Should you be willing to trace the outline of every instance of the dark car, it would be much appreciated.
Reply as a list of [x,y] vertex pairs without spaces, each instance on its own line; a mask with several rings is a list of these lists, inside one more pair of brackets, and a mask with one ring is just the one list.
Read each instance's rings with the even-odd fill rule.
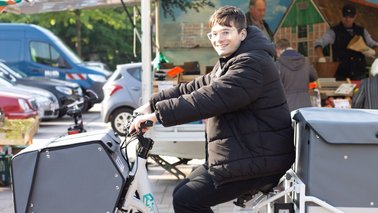
[[4,63],[0,61],[0,75],[5,78],[15,83],[28,86],[31,86],[47,90],[53,94],[57,99],[59,103],[59,108],[61,109],[59,112],[59,117],[60,117],[66,114],[65,106],[72,103],[76,100],[83,98],[83,93],[81,88],[79,84],[56,79],[51,79],[43,77],[28,77],[21,71],[13,69],[9,67]]

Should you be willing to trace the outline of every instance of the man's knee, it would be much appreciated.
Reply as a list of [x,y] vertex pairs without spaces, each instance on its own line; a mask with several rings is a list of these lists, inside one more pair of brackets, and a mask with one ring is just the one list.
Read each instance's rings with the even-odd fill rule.
[[191,206],[188,202],[188,200],[186,196],[182,196],[181,194],[176,192],[173,196],[173,207],[175,212],[188,212],[188,208],[189,210],[191,207]]
[[186,197],[184,193],[180,193],[180,191],[179,190],[175,190],[173,194],[173,206],[176,207],[184,208],[188,206],[187,200],[188,202],[188,198],[187,195]]

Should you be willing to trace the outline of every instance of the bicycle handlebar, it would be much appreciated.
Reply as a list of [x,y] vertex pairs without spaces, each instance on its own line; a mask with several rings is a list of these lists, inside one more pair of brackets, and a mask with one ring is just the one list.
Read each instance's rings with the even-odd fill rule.
[[76,100],[72,103],[68,105],[64,106],[67,108],[70,108],[76,106],[80,104],[83,104],[84,102],[84,98],[80,99],[82,100]]
[[153,122],[150,120],[148,120],[146,121],[140,125],[140,129],[149,128],[147,127],[152,127],[153,126]]

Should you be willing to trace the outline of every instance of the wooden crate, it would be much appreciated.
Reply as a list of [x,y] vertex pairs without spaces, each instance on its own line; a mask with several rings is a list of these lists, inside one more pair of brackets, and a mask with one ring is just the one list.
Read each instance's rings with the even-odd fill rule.
[[37,118],[21,119],[7,119],[7,117],[4,121],[4,125],[0,128],[0,145],[11,145],[13,146],[28,145],[32,143],[33,136],[35,135],[38,130],[39,126],[39,119]]

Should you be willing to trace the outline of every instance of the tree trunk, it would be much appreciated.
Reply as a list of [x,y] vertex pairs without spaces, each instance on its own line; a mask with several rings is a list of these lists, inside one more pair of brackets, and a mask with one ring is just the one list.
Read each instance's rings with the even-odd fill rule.
[[81,10],[75,10],[76,18],[76,35],[77,39],[76,43],[75,47],[76,45],[76,51],[79,57],[82,58],[81,43],[81,21],[80,17],[81,13]]

